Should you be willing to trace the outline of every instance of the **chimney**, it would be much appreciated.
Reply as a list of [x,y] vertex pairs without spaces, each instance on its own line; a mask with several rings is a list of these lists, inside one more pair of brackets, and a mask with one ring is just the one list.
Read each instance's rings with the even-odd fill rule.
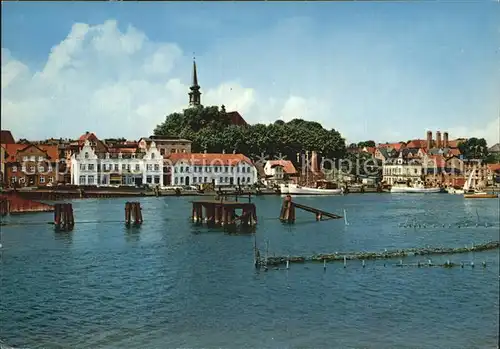
[[436,139],[437,145],[435,146],[439,149],[443,148],[442,147],[441,137],[441,133],[442,132],[438,131],[436,133]]
[[316,173],[318,169],[317,159],[317,155],[316,151],[312,151],[311,154],[311,172]]
[[427,150],[431,149],[432,145],[432,131],[427,131]]
[[443,148],[447,148],[449,147],[449,143],[448,132],[444,132],[443,137]]

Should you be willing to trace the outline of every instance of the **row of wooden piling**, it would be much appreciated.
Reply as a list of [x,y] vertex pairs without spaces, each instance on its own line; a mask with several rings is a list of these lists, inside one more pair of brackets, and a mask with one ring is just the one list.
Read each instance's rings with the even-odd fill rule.
[[[56,229],[60,231],[69,231],[73,230],[75,224],[74,217],[73,208],[71,203],[58,203],[54,205],[54,221],[53,223]],[[139,202],[126,202],[125,207],[125,224],[129,226],[133,224],[138,225],[142,224],[143,220],[142,215],[142,210]]]
[[[209,226],[232,226],[239,225],[248,227],[255,226],[257,223],[256,206],[252,203],[242,203],[233,201],[214,200],[210,201],[198,201],[192,203],[192,222],[196,224],[206,224]],[[241,210],[241,214],[237,214],[237,210]]]
[[260,257],[260,253],[255,246],[255,267],[287,265],[291,263],[320,262],[334,262],[352,260],[383,260],[419,256],[435,255],[460,254],[474,252],[479,252],[497,249],[500,247],[500,241],[492,241],[483,244],[452,248],[433,247],[423,248],[414,248],[399,250],[379,252],[356,252],[344,253],[322,254],[310,256],[267,256],[267,252],[265,258]]

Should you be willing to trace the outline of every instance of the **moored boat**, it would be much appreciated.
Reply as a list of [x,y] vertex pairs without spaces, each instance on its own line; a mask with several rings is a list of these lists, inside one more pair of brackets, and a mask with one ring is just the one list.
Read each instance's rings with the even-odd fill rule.
[[480,185],[476,185],[474,175],[475,171],[475,167],[470,173],[468,178],[465,184],[463,189],[464,193],[464,198],[471,198],[469,199],[476,198],[483,199],[494,198],[498,198],[498,196],[499,195],[486,192],[479,189]]
[[343,190],[341,189],[332,189],[318,188],[302,186],[295,184],[289,184],[288,187],[288,194],[297,195],[338,195],[342,194]]
[[423,183],[419,182],[413,185],[411,185],[404,181],[397,181],[391,188],[391,193],[439,193],[441,192],[441,188],[437,187],[425,187]]

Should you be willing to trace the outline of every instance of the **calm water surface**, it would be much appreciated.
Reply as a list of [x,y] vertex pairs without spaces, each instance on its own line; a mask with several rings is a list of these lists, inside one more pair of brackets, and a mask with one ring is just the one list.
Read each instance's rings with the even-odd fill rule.
[[[73,201],[76,223],[73,233],[56,233],[49,224],[14,225],[2,228],[2,240],[0,274],[0,338],[10,346],[34,348],[395,348],[496,348],[498,342],[499,308],[499,251],[432,258],[434,262],[475,260],[476,268],[395,268],[396,261],[367,262],[364,270],[359,262],[329,264],[325,272],[319,264],[292,265],[290,270],[256,271],[253,267],[253,236],[231,235],[192,226],[188,220],[191,198],[142,198],[144,221],[142,228],[126,229],[123,223],[125,199]],[[291,227],[281,225],[277,219],[282,199],[278,197],[260,197],[255,199],[258,216],[257,240],[262,249],[268,239],[271,253],[297,255],[341,251],[381,251],[387,249],[432,245],[453,247],[499,239],[499,200],[465,200],[457,195],[401,195],[353,194],[342,197],[296,198],[299,202],[342,214],[346,209],[349,226],[342,220],[315,222],[312,214],[298,212],[298,223]],[[31,223],[52,221],[52,214],[41,213],[25,216],[6,217],[12,223]],[[427,223],[427,228],[412,229],[399,227],[400,223],[415,220]],[[430,225],[440,222],[453,225],[439,228]],[[478,221],[488,227],[475,227]],[[485,269],[479,265],[484,261],[488,262]]]

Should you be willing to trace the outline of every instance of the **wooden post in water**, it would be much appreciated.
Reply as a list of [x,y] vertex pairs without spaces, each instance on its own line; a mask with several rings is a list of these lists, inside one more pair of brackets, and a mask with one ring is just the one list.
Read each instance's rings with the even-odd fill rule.
[[126,202],[125,207],[125,223],[128,227],[129,226],[133,223],[134,225],[138,225],[142,224],[143,220],[142,215],[142,210],[139,202]]
[[282,206],[280,215],[280,219],[282,222],[289,223],[294,223],[295,221],[295,207],[292,201],[292,197],[288,194],[284,199]]
[[73,213],[72,204],[67,203],[60,204],[55,204],[54,209],[54,223],[56,230],[69,231],[73,230],[74,226],[74,217]]
[[0,214],[3,216],[8,215],[6,214],[10,213],[10,201],[5,197],[3,197],[0,201]]

